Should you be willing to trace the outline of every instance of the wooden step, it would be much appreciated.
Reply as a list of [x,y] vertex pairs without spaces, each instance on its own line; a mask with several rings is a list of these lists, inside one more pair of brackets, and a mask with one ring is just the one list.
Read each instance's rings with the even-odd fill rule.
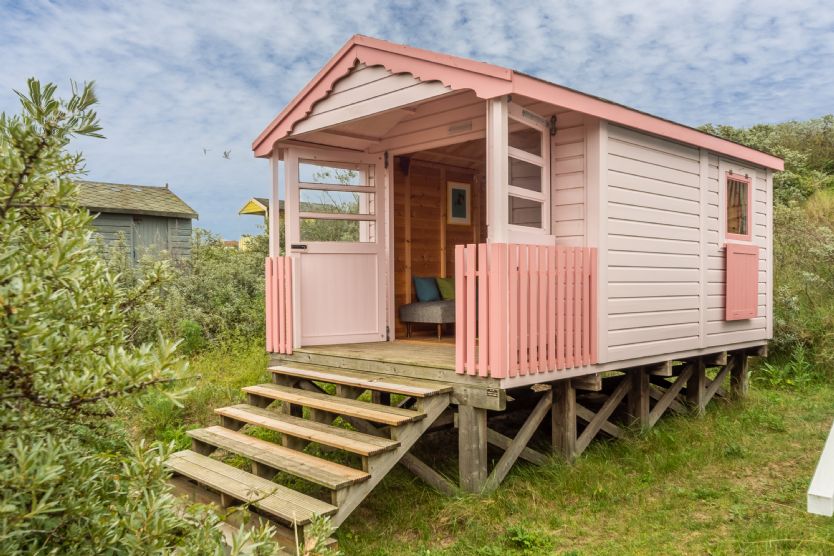
[[[272,540],[276,541],[283,549],[273,556],[298,556],[293,548],[296,544],[296,532],[292,527],[281,523],[264,515],[244,510],[241,510],[225,514],[225,521],[218,523],[218,527],[223,535],[227,546],[231,547],[230,541],[241,527],[246,531],[256,531],[265,526],[270,526],[273,530]],[[223,509],[222,500],[219,494],[193,482],[184,476],[174,476],[168,481],[174,490],[175,494],[192,502],[214,506],[219,510]],[[336,549],[337,545],[336,540],[331,537],[325,540],[325,546]],[[244,543],[244,547],[251,546],[251,543]]]
[[401,444],[396,441],[328,425],[289,415],[278,413],[246,404],[241,404],[233,406],[215,409],[217,414],[236,421],[261,427],[294,437],[364,456],[372,456],[396,449]]
[[277,365],[268,368],[275,374],[293,376],[310,380],[374,390],[421,398],[451,392],[452,386],[444,383],[382,374],[347,370],[309,364],[295,364],[291,365]]
[[260,510],[291,524],[304,525],[310,522],[312,518],[318,515],[332,515],[337,511],[337,507],[210,458],[189,450],[173,453],[165,463],[172,471],[225,494],[237,500],[249,503]]
[[191,430],[187,432],[190,437],[206,444],[238,454],[274,469],[282,471],[331,489],[336,490],[368,479],[369,475],[365,472],[288,448],[219,426],[213,426],[208,428]]
[[328,394],[313,392],[270,384],[262,384],[242,388],[244,392],[263,398],[272,399],[325,411],[339,415],[345,415],[392,426],[398,426],[425,418],[425,414],[415,411],[333,396]]

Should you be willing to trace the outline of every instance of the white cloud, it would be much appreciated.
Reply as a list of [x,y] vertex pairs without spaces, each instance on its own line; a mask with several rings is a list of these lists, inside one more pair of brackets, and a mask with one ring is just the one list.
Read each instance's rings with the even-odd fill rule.
[[[708,121],[742,125],[816,116],[833,111],[834,95],[834,11],[826,2],[726,1],[719,2],[637,1],[527,2],[516,7],[497,1],[454,0],[447,2],[134,2],[0,2],[0,110],[17,110],[12,88],[22,88],[29,75],[66,85],[70,79],[96,80],[101,103],[99,110],[109,140],[81,142],[93,179],[158,184],[167,182],[202,214],[200,224],[230,237],[254,230],[257,219],[235,215],[248,196],[267,194],[270,178],[266,162],[251,157],[250,142],[281,108],[352,34],[361,33],[501,64],[695,126]],[[221,157],[224,149],[232,149],[230,161]]]

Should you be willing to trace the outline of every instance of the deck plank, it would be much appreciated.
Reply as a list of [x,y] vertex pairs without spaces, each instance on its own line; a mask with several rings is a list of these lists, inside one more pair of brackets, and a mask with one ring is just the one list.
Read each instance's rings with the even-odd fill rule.
[[414,365],[455,371],[455,347],[453,343],[430,341],[399,340],[390,342],[378,342],[301,347],[301,352],[340,357],[375,360],[384,362]]
[[288,375],[317,381],[352,386],[415,397],[428,397],[452,391],[452,386],[448,384],[405,377],[393,377],[388,375],[366,372],[359,372],[309,364],[294,364],[292,365],[277,365],[269,367],[270,371],[277,374]]

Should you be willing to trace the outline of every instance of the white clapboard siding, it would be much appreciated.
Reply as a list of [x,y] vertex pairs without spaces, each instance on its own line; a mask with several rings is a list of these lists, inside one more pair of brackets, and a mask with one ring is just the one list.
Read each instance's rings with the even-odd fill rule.
[[700,155],[699,150],[609,124],[608,131],[606,216],[607,244],[608,310],[607,329],[608,359],[612,361],[698,348],[700,329]]
[[557,115],[557,132],[551,143],[551,179],[553,208],[551,212],[552,234],[556,237],[559,244],[575,246],[585,246],[586,184],[586,129],[584,119],[580,113],[568,112]]
[[381,66],[367,66],[360,64],[353,68],[349,74],[336,82],[333,88],[326,97],[314,104],[309,115],[294,126],[293,133],[298,134],[322,129],[414,103],[423,101],[451,92],[450,88],[437,81],[421,81],[410,74],[402,73],[393,73]]
[[[708,201],[705,223],[707,228],[706,263],[704,271],[706,283],[705,347],[715,347],[734,343],[767,339],[768,294],[769,282],[768,271],[769,245],[767,204],[769,186],[766,173],[759,169],[730,160],[723,159],[711,154],[708,158]],[[759,298],[757,318],[735,321],[725,321],[725,247],[721,227],[722,217],[720,203],[721,193],[720,188],[724,186],[723,177],[728,170],[753,176],[753,212],[752,241],[759,246]]]

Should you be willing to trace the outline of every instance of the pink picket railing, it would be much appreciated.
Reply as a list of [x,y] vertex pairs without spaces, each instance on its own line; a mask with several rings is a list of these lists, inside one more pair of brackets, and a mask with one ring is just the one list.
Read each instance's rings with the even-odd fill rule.
[[293,317],[292,294],[292,258],[285,257],[267,257],[265,263],[266,346],[267,352],[287,354],[292,354],[293,346]]
[[505,378],[589,365],[597,362],[596,345],[596,274],[597,254],[595,248],[506,244],[471,244],[455,246],[456,321],[456,369],[458,373],[484,377]]

